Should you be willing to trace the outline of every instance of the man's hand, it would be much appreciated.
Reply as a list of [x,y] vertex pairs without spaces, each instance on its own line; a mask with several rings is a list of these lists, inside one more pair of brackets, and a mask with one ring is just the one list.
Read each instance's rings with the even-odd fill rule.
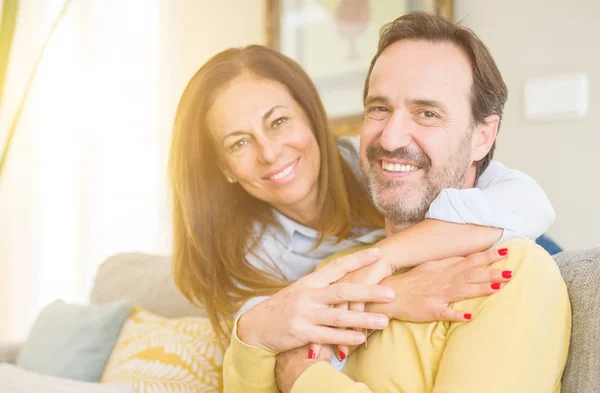
[[288,393],[292,391],[293,386],[300,376],[310,367],[319,361],[331,362],[331,350],[329,345],[325,345],[321,351],[321,356],[317,359],[309,359],[307,355],[309,350],[308,346],[301,347],[277,354],[275,372],[276,383],[279,389],[283,393]]

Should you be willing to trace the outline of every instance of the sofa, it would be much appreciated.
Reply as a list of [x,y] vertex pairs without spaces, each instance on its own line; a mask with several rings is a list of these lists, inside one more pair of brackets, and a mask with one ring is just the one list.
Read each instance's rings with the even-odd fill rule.
[[[562,382],[562,393],[587,393],[600,392],[600,248],[581,251],[566,251],[554,256],[560,268],[568,288],[572,306],[573,324],[570,351]],[[166,317],[202,316],[202,311],[192,306],[178,291],[174,285],[171,275],[170,259],[166,257],[134,253],[123,253],[109,258],[99,267],[91,294],[91,302],[97,304],[109,303],[119,299],[128,298],[136,304],[153,313]],[[14,363],[18,355],[19,343],[2,343],[0,347],[0,362]]]

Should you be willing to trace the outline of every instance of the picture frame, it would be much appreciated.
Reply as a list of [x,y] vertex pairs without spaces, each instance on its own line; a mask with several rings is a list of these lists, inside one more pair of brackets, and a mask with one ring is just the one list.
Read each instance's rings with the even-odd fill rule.
[[333,132],[337,135],[355,135],[359,133],[363,118],[362,101],[362,91],[370,62],[376,51],[380,27],[409,11],[420,10],[437,14],[452,21],[453,0],[266,0],[266,42],[268,47],[280,51],[300,64],[308,74],[316,85],[329,117]]

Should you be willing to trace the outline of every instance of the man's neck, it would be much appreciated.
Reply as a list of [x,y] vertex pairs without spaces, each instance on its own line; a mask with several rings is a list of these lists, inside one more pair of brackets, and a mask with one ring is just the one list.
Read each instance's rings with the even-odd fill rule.
[[385,220],[385,224],[386,236],[389,237],[410,227],[413,225],[417,224],[419,222],[403,222],[399,224],[393,224],[390,220],[386,218]]

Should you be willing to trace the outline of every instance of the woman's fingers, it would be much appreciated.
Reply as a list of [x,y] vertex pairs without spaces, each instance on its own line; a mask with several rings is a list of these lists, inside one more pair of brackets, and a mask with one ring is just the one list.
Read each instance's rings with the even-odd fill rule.
[[308,358],[311,359],[315,359],[319,358],[321,353],[322,347],[322,345],[320,344],[311,343],[309,347]]
[[[348,353],[347,346],[344,345],[340,346],[334,345],[333,348],[333,356],[334,356],[339,360],[343,360]],[[343,303],[335,306],[335,308],[347,311],[348,309],[349,311],[349,303]],[[344,354],[343,356],[341,355]]]
[[323,288],[311,290],[311,295],[325,304],[336,304],[357,302],[364,303],[388,303],[394,300],[395,296],[395,291],[391,288],[379,285],[370,285],[350,283],[336,283]]
[[[366,307],[365,303],[350,303],[349,308],[351,311],[358,312],[365,312]],[[350,348],[346,347],[347,346],[343,346],[338,350],[341,351],[340,356],[342,359],[346,356],[350,354]],[[367,337],[365,341],[365,345],[368,345],[368,335],[369,337],[368,331],[372,331],[375,329],[366,329],[368,330],[363,330],[363,331]],[[355,330],[357,330],[356,327]]]
[[510,270],[489,269],[485,270],[473,269],[464,273],[464,282],[469,284],[488,283],[498,283],[505,282],[509,281],[512,277],[512,271]]
[[466,284],[455,287],[449,297],[448,302],[456,302],[462,300],[484,296],[492,294],[496,292],[501,289],[501,283],[485,283],[481,284]]
[[440,310],[437,318],[442,321],[459,322],[466,322],[470,321],[473,317],[471,313],[464,311],[458,310],[454,310],[448,307],[445,307]]
[[380,254],[380,249],[375,247],[353,253],[339,258],[329,263],[321,269],[306,277],[305,282],[308,282],[310,286],[321,288],[326,286],[339,280],[346,274],[376,262],[379,258]]
[[503,259],[508,255],[508,248],[502,248],[500,249],[490,249],[486,251],[470,255],[463,261],[459,261],[457,267],[461,268],[466,269],[474,267],[482,267],[486,266]]
[[382,314],[364,312],[360,312],[331,308],[327,308],[314,315],[313,323],[326,326],[341,328],[372,329],[383,329],[389,324],[389,318]]

